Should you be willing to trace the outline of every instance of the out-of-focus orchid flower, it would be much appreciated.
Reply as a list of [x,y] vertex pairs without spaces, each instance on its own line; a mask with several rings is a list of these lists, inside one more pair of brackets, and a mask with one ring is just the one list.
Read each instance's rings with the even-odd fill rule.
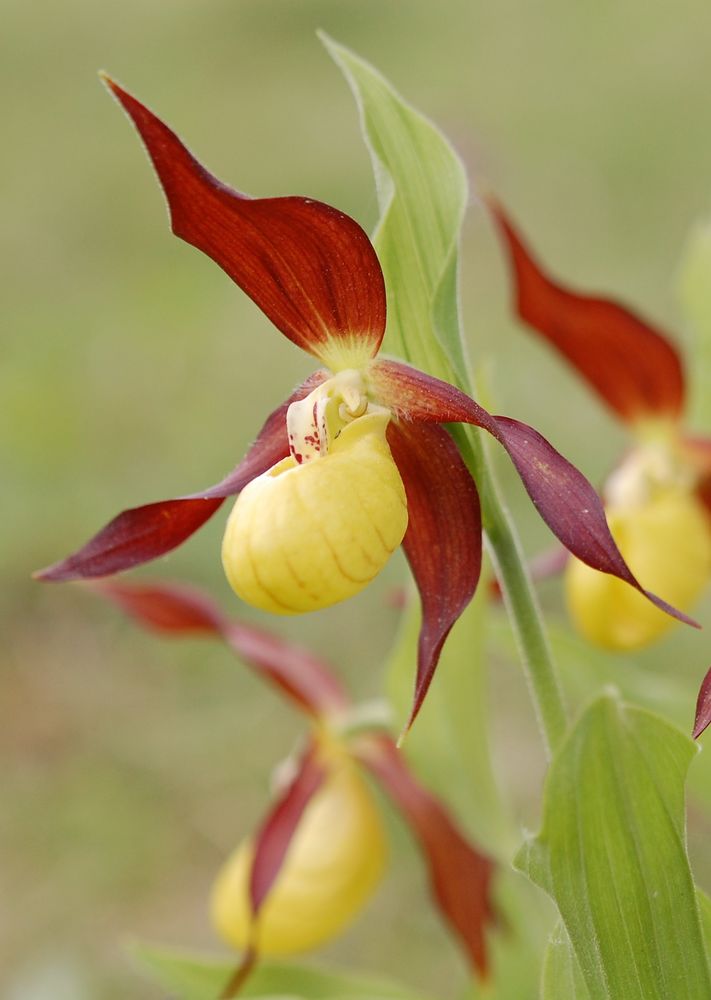
[[386,852],[378,811],[361,771],[364,766],[376,778],[404,816],[420,844],[429,872],[431,887],[443,917],[458,940],[475,972],[483,976],[487,971],[486,929],[492,919],[491,886],[493,863],[462,834],[444,806],[412,774],[390,736],[379,725],[365,724],[331,669],[311,653],[263,631],[228,619],[215,604],[195,588],[172,584],[134,584],[114,580],[95,583],[91,587],[144,626],[163,633],[221,638],[250,666],[310,718],[311,728],[306,748],[256,836],[245,841],[227,862],[215,884],[211,906],[217,930],[227,941],[245,951],[250,966],[256,954],[289,954],[313,948],[338,934],[356,916],[380,880]]
[[[516,308],[521,319],[543,336],[568,362],[629,429],[635,442],[608,478],[601,493],[611,530],[622,554],[642,582],[685,611],[691,607],[711,576],[711,439],[694,437],[683,431],[682,418],[686,394],[682,358],[670,338],[625,307],[609,299],[572,292],[550,277],[534,258],[500,202],[489,195],[485,200],[507,251],[514,281]],[[671,621],[637,593],[613,578],[593,573],[588,566],[576,559],[566,561],[565,578],[567,601],[575,624],[590,641],[615,649],[634,649],[652,642],[671,625]]]
[[[195,494],[125,510],[76,553],[37,574],[44,580],[68,580],[107,576],[151,560],[173,549],[200,527],[228,497],[239,494],[225,534],[222,559],[231,585],[246,601],[272,612],[291,613],[321,608],[355,593],[374,577],[401,541],[422,597],[423,611],[412,722],[426,694],[445,638],[476,590],[481,564],[481,514],[476,486],[443,422],[465,422],[487,430],[506,449],[539,513],[565,547],[585,563],[642,590],[613,542],[598,495],[582,475],[531,427],[510,418],[491,415],[459,389],[404,364],[376,357],[385,331],[385,287],[380,265],[367,235],[355,221],[328,205],[303,197],[252,198],[226,187],[203,168],[174,134],[142,104],[108,78],[106,82],[136,125],[166,194],[174,233],[210,256],[242,287],[287,338],[324,364],[270,416],[243,461],[221,483]],[[649,592],[642,591],[655,605],[683,620],[689,620]]]

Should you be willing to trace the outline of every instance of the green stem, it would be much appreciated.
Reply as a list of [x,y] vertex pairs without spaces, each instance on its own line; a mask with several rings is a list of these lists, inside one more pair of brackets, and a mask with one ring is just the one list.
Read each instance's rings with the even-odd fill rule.
[[481,497],[485,534],[515,634],[549,758],[561,743],[567,727],[567,715],[561,689],[538,602],[511,517],[499,495],[493,469],[477,428],[453,429],[464,459],[479,487]]

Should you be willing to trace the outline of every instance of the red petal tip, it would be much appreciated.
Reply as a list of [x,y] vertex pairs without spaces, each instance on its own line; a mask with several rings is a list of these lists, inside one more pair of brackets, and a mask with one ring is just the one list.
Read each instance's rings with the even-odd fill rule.
[[692,735],[693,739],[697,739],[705,730],[711,722],[711,667],[707,672],[700,687],[696,706],[694,727]]

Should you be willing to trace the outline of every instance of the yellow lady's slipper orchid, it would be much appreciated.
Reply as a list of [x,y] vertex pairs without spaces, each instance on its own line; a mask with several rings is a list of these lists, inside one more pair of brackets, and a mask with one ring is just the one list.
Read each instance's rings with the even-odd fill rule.
[[285,956],[315,948],[334,937],[355,917],[374,890],[382,875],[387,853],[383,828],[371,794],[352,759],[345,752],[329,748],[328,774],[308,805],[292,839],[279,874],[260,910],[253,933],[249,886],[255,844],[252,838],[246,839],[230,858],[216,880],[212,895],[211,907],[213,923],[223,938],[231,945],[243,950],[253,945],[261,954]]

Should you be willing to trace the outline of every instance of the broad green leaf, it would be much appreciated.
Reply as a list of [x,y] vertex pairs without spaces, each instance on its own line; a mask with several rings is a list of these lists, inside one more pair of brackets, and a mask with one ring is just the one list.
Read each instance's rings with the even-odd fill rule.
[[[264,1000],[427,1000],[423,996],[398,985],[370,978],[361,974],[282,962],[265,962],[257,967],[240,991],[240,997],[260,997]],[[134,948],[134,953],[140,962],[163,988],[169,990],[180,1000],[215,1000],[234,970],[237,960],[185,953],[161,947],[142,944]]]
[[687,366],[687,376],[690,381],[690,415],[693,428],[700,431],[711,431],[711,222],[696,224],[689,237],[679,272],[679,292],[683,308],[692,333],[690,362]]
[[[508,864],[515,845],[513,828],[505,818],[492,771],[490,752],[488,672],[485,651],[487,601],[485,579],[476,596],[454,627],[443,649],[438,669],[416,723],[405,739],[403,750],[418,776],[432,789],[445,789],[445,802],[484,849]],[[414,600],[405,614],[398,639],[390,655],[386,669],[387,690],[398,723],[402,724],[407,718],[412,699],[420,617],[419,608]]]
[[564,926],[559,922],[556,926],[549,942],[545,955],[541,988],[541,1000],[591,1000],[569,938]]
[[607,694],[586,708],[553,760],[546,786],[542,831],[524,845],[516,860],[517,866],[555,899],[592,1000],[709,1000],[711,983],[695,891],[685,849],[684,782],[695,745],[682,733],[650,712],[623,704],[614,694]]
[[460,330],[457,288],[458,244],[468,197],[467,175],[456,153],[435,126],[400,97],[390,84],[369,64],[322,33],[322,41],[347,78],[359,106],[363,133],[372,158],[381,216],[373,240],[385,275],[389,319],[383,350],[402,357],[415,366],[447,380],[466,385],[467,371]]
[[702,928],[707,954],[711,956],[711,899],[701,890],[697,888],[697,899],[701,920]]

